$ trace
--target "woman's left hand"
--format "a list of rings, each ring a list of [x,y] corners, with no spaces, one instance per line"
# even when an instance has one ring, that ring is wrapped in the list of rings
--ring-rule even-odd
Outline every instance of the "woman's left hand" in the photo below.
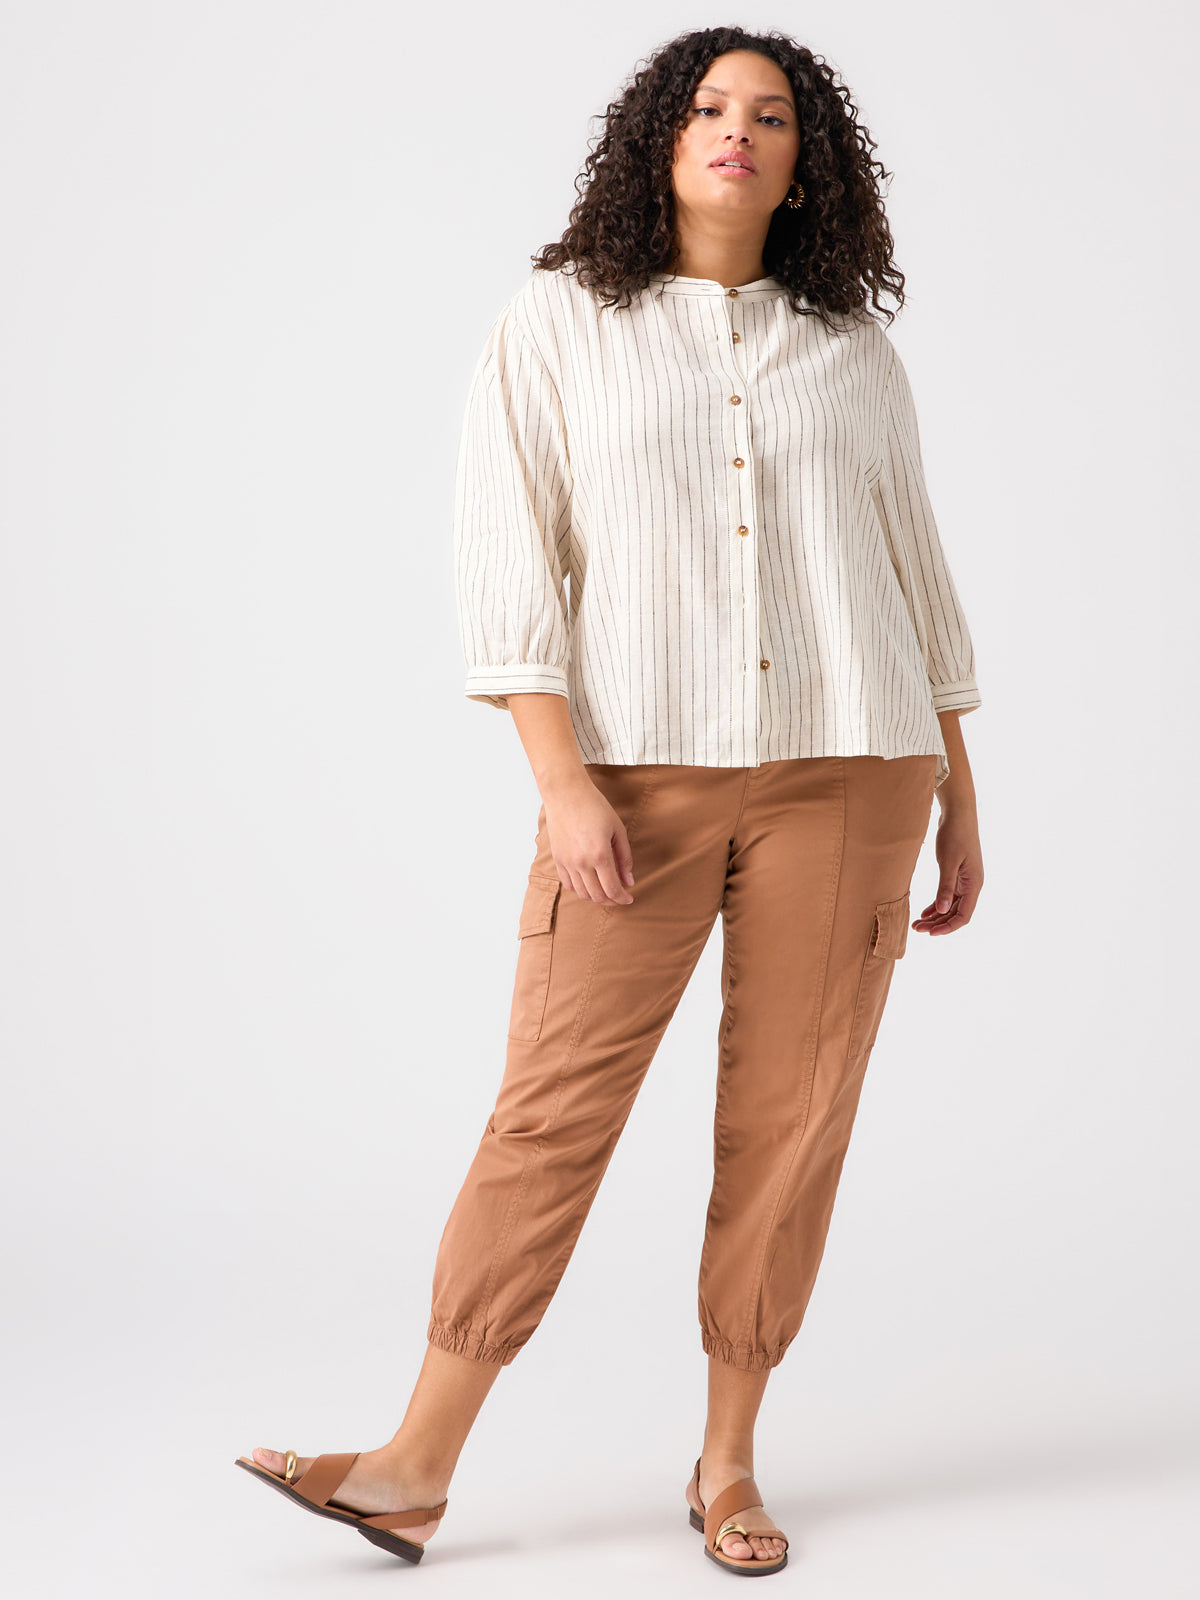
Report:
[[[935,901],[926,906],[918,919],[910,925],[914,931],[941,934],[955,931],[969,922],[976,906],[984,879],[983,865],[977,819],[974,808],[964,809],[949,806],[944,810],[938,826],[935,849],[940,871],[940,881]]]
[[[942,808],[935,848],[941,876],[935,900],[925,907],[919,918],[910,925],[914,931],[942,934],[955,931],[971,920],[984,880],[974,783],[960,727],[961,711],[939,713],[950,772],[936,793]]]

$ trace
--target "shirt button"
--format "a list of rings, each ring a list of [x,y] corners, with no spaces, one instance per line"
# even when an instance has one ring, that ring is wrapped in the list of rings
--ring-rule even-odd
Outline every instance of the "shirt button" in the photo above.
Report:
[[[740,334],[735,331],[732,335],[733,342],[740,342]]]
[[[737,468],[741,468],[745,465],[743,458],[734,458],[733,465]]]
[[[763,658],[760,662],[760,668],[765,669],[769,668],[770,664],[769,660]]]
[[[727,295],[730,297],[737,297],[739,292],[736,288],[729,288],[727,291]]]
[[[741,396],[735,395],[730,398],[730,403],[736,405],[741,403]]]
[[[739,535],[744,536],[749,535],[749,530],[747,526],[743,525],[738,527],[737,531]]]

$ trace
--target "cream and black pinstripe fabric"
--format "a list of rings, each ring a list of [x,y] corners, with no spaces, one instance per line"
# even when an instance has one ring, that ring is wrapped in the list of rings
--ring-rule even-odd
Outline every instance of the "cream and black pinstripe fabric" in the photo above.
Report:
[[[537,691],[565,694],[584,761],[742,766],[797,756],[938,753],[938,785],[949,771],[937,711],[980,706],[972,642],[936,527],[924,478],[913,396],[897,351],[875,319],[839,318],[839,332],[790,310],[783,285],[769,277],[729,291],[713,280],[657,275],[626,310],[602,309],[571,271],[535,271],[497,315],[469,385],[454,491],[455,586],[468,696],[503,709],[510,693]]]

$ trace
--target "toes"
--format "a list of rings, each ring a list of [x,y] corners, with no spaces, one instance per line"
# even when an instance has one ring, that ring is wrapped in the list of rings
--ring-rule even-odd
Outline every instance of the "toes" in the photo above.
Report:
[[[749,1559],[754,1553],[752,1547],[742,1538],[735,1534],[731,1534],[721,1541],[721,1548],[724,1553],[735,1559]]]
[[[259,1464],[273,1471],[282,1471],[284,1466],[284,1458],[282,1453],[259,1447],[255,1447],[252,1453],[253,1459]]]

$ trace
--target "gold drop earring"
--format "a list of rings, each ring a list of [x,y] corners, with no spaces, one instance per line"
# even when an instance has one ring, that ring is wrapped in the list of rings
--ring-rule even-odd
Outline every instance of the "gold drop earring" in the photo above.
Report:
[[[795,199],[789,194],[786,198],[785,204],[794,209],[800,208],[804,201],[805,196],[803,188],[798,179],[793,179],[793,185],[797,191]]]

